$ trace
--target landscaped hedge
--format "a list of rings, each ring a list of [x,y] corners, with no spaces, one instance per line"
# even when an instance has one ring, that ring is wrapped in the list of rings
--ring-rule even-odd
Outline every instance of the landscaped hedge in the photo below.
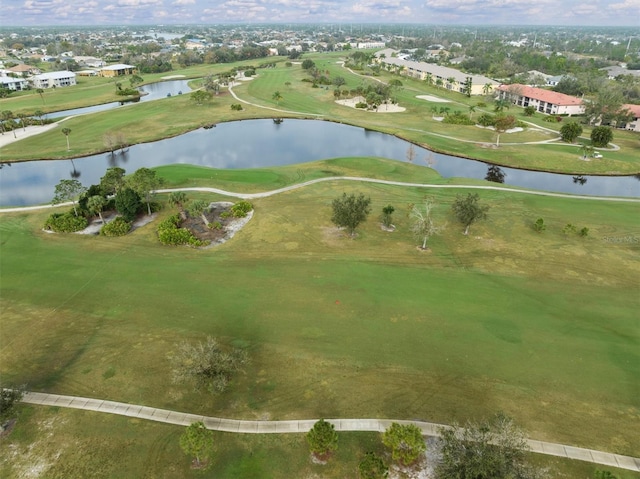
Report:
[[[55,213],[51,214],[44,224],[44,228],[51,231],[69,233],[79,231],[84,229],[87,227],[88,223],[87,219],[82,216],[76,216],[70,212],[65,213]]]
[[[165,245],[179,245],[202,246],[206,245],[207,243],[198,239],[189,231],[185,228],[179,228],[180,216],[176,214],[169,217],[161,222],[158,227],[157,231],[160,242]]]
[[[131,229],[132,223],[126,220],[124,217],[118,216],[112,221],[106,224],[102,227],[100,231],[100,235],[111,237],[122,236],[126,235]]]

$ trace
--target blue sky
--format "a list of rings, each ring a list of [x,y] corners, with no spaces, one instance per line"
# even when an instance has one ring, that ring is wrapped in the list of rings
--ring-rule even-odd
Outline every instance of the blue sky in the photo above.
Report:
[[[515,25],[638,26],[640,36],[640,0],[258,0],[2,0],[2,26],[55,25],[89,25],[229,23],[277,23],[404,23],[486,25]]]

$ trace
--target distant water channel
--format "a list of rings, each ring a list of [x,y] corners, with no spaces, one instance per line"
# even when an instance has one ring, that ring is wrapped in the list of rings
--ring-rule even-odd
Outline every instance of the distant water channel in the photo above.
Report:
[[[44,119],[53,119],[82,114],[104,111],[141,102],[155,100],[169,96],[190,92],[191,90],[188,85],[189,80],[170,80],[149,84],[136,88],[143,93],[140,98],[132,101],[120,101],[80,108],[54,112],[45,115]]]
[[[406,162],[409,143],[393,136],[357,127],[317,120],[296,120],[286,119],[279,125],[268,119],[224,123],[210,129],[200,129],[180,136],[151,143],[132,146],[124,153],[94,155],[73,160],[39,161],[16,163],[0,168],[0,206],[22,206],[48,203],[53,196],[55,185],[63,178],[77,177],[85,186],[98,183],[108,167],[120,166],[130,173],[141,167],[152,167],[170,164],[190,164],[222,169],[237,168],[253,168],[295,164],[329,158],[352,156],[377,156]],[[616,177],[588,176],[576,177],[569,175],[535,172],[510,168],[499,168],[504,175],[504,184],[554,192],[603,196],[640,197],[640,181],[634,176]],[[434,153],[415,146],[415,163],[426,167],[428,163],[444,177],[456,177],[484,179],[490,166],[483,162]],[[425,181],[418,175],[410,181],[420,182]]]

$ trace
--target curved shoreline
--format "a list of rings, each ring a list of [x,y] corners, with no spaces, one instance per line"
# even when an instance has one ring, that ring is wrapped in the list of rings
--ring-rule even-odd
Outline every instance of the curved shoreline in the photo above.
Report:
[[[413,183],[358,177],[339,176],[333,177],[319,178],[273,190],[256,193],[233,192],[213,187],[190,187],[163,189],[155,190],[155,193],[169,193],[177,191],[189,191],[213,193],[243,199],[258,199],[272,196],[322,182],[331,181],[355,181],[405,187],[443,189],[461,189],[503,191],[511,193],[571,199],[615,202],[640,203],[640,198],[624,197],[608,197],[567,194],[505,187],[482,185],[450,185]],[[19,207],[0,208],[0,214],[5,213],[33,211],[72,205],[72,201],[53,205],[49,204]]]
[[[323,114],[298,112],[260,105],[241,98],[232,90],[236,83],[231,83],[228,87],[229,92],[235,100],[257,108],[280,113],[283,118],[302,119],[315,119],[362,128],[393,136],[397,138],[433,152],[467,160],[478,161],[491,165],[528,171],[554,174],[609,177],[625,177],[640,174],[640,170],[628,173],[614,172],[597,173],[591,172],[581,172],[561,170],[528,168],[494,160],[476,158],[466,155],[437,148],[425,143],[420,143],[404,137],[400,134],[386,131],[373,127],[333,118],[328,118]],[[28,137],[50,130],[59,123],[79,115],[73,115],[44,126],[46,129],[28,131],[19,138],[14,138],[12,134],[0,135],[0,149],[4,146]],[[52,161],[81,158],[103,153],[108,153],[109,149],[99,149],[92,152],[85,152],[80,154],[53,158],[3,160],[0,155],[0,164],[17,163],[32,161]],[[473,144],[491,144],[489,143],[456,138],[448,135],[439,134],[419,129],[409,129],[409,130],[454,141]],[[179,136],[203,128],[199,125],[176,134],[137,143],[128,146],[155,142]],[[535,142],[501,143],[505,145],[547,144],[557,142],[558,138],[545,140]],[[270,119],[272,115],[267,115],[230,121],[240,121],[254,119]],[[610,149],[599,149],[606,151],[614,151],[619,149],[616,144]],[[562,146],[573,147],[578,146],[573,144],[562,145]],[[43,127],[40,126],[31,126],[26,129]],[[224,124],[229,121],[219,122]]]

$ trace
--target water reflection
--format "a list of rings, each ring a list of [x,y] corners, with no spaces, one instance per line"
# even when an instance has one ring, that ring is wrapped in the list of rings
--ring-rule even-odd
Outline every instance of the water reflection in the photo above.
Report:
[[[576,175],[578,176],[573,176],[573,180],[574,184],[576,184],[583,185],[587,183],[587,178],[582,175]]]
[[[202,129],[161,141],[131,146],[124,150],[74,159],[75,169],[81,171],[84,185],[97,184],[108,167],[124,166],[129,174],[139,168],[173,164],[187,164],[223,169],[265,167],[296,164],[329,158],[350,157],[381,157],[406,162],[406,153],[410,143],[392,136],[356,127],[324,121],[289,119],[277,126],[271,119],[222,123],[211,129]],[[13,163],[13,167],[0,169],[0,206],[17,206],[47,203],[51,199],[56,183],[69,175],[69,160]],[[529,171],[500,167],[499,169],[511,185],[547,191],[590,195],[640,197],[640,184],[637,177],[613,177],[583,176],[589,181],[582,184],[573,182],[573,176]],[[456,177],[484,179],[489,171],[498,171],[486,163],[435,153],[414,145],[416,158],[435,169],[445,178]],[[413,182],[426,182],[428,177],[417,170]]]
[[[485,180],[498,183],[504,183],[505,177],[506,175],[502,169],[496,165],[490,165],[485,176]]]
[[[77,169],[73,160],[71,158],[72,170],[70,173],[70,175],[72,179],[76,179],[80,178],[81,174],[82,173],[78,170]]]

